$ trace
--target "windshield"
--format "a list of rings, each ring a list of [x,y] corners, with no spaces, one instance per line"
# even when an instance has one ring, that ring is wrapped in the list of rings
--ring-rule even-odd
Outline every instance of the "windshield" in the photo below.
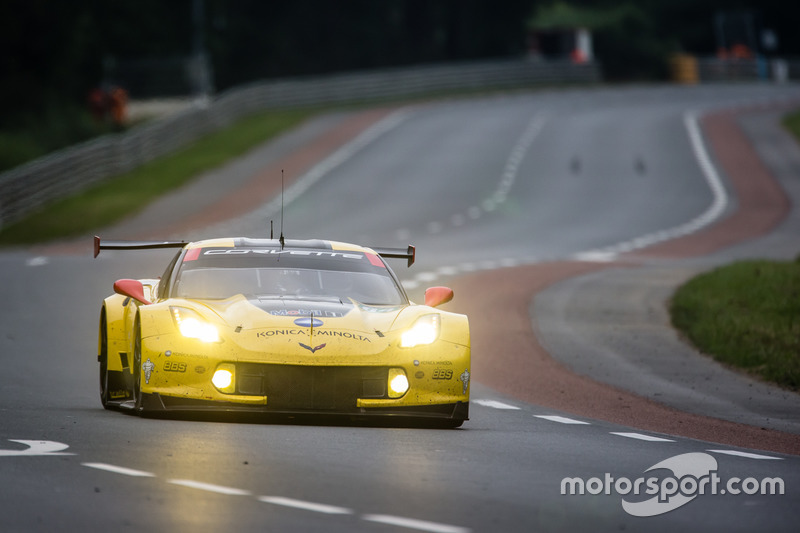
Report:
[[[197,299],[226,299],[239,294],[251,299],[279,299],[283,298],[347,302],[351,299],[367,305],[403,305],[407,303],[406,296],[385,264],[377,255],[358,251],[341,252],[332,250],[278,249],[250,247],[223,248],[212,246],[188,250],[183,256],[170,292],[175,297]]]
[[[239,294],[252,298],[331,299],[346,302],[351,298],[361,303],[373,305],[397,305],[405,303],[392,278],[372,273],[299,269],[269,268],[198,268],[183,271],[176,288],[176,296],[183,298],[204,299],[224,299]]]

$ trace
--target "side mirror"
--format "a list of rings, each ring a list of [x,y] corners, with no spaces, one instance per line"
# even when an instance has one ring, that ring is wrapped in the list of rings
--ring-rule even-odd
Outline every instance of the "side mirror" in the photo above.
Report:
[[[152,303],[144,297],[144,286],[140,281],[131,279],[122,279],[116,281],[113,286],[114,292],[131,298],[143,304],[148,305]]]
[[[436,307],[452,300],[454,295],[453,290],[447,287],[430,287],[425,292],[425,305],[432,307]]]

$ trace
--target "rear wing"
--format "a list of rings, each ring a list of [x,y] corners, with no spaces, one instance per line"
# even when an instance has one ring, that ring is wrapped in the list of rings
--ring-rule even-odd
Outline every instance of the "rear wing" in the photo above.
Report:
[[[389,258],[407,259],[407,266],[410,268],[415,261],[415,248],[412,244],[405,248],[372,248],[376,253],[382,257]]]
[[[101,250],[128,250],[151,249],[174,248],[181,248],[189,243],[185,241],[109,241],[111,240],[101,241],[100,236],[94,236],[94,258],[98,256]]]
[[[101,250],[135,250],[150,249],[181,248],[190,243],[186,241],[133,241],[103,240],[98,236],[94,236],[94,258],[98,256]],[[376,253],[382,257],[396,259],[406,259],[408,268],[415,262],[415,248],[412,244],[406,248],[372,248]]]

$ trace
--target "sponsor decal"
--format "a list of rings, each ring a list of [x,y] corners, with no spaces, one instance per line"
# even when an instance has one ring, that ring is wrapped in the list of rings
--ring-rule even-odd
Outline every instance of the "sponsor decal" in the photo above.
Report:
[[[203,255],[285,255],[323,257],[339,258],[353,260],[362,260],[363,254],[346,253],[333,251],[311,250],[290,250],[268,249],[207,249],[203,251]]]
[[[310,317],[305,317],[294,320],[294,324],[301,327],[310,327],[317,328],[323,326],[323,321],[316,318]]]
[[[181,373],[185,372],[187,368],[187,364],[184,362],[170,361],[166,361],[163,366],[163,370],[167,372],[177,372]]]
[[[276,309],[267,311],[269,314],[275,316],[284,316],[288,317],[297,316],[303,316],[307,317],[313,314],[315,317],[336,318],[345,316],[346,313],[337,311],[327,311],[316,309],[313,310],[309,309]]]
[[[425,365],[449,366],[453,365],[452,361],[446,361],[448,360],[440,361],[433,361],[429,360],[427,361],[421,361],[420,364]],[[417,364],[415,361],[415,365]]]
[[[459,378],[463,385],[463,389],[462,394],[466,394],[468,388],[471,375],[468,370],[469,369],[465,369],[463,373],[459,376]]]
[[[424,374],[425,375],[423,371],[418,371],[415,373],[415,377],[416,379],[420,379],[424,378]]]
[[[436,368],[433,372],[432,379],[437,380],[448,380],[452,379],[453,375],[453,370],[449,369]]]
[[[323,330],[318,330],[314,332],[315,336],[339,337],[364,342],[371,342],[370,338],[360,334],[345,331]],[[256,333],[256,338],[268,338],[280,336],[287,336],[298,335],[307,336],[309,332],[302,330],[290,328],[286,329],[281,329],[262,331]]]
[[[314,353],[319,350],[325,347],[326,345],[327,344],[322,344],[312,348],[312,347],[302,343],[299,343],[300,346]]]
[[[198,366],[195,367],[194,370],[197,374],[203,374],[206,372],[206,368],[203,366],[198,365]]]
[[[175,356],[179,358],[201,359],[202,360],[209,359],[209,356],[203,354],[195,353],[186,353],[178,352],[168,351],[163,353],[167,357]]]
[[[183,262],[187,262],[194,261],[198,259],[201,251],[201,248],[195,248],[188,250],[184,256],[183,261]]]
[[[349,332],[345,332],[329,330],[320,330],[315,332],[315,335],[319,336],[323,336],[340,337],[359,341],[366,342],[372,342],[368,337],[358,334]]]
[[[279,330],[272,330],[257,332],[256,334],[257,338],[266,338],[278,336],[293,335],[307,335],[306,331],[295,329],[281,329]]]
[[[365,255],[369,261],[371,265],[378,267],[386,268],[385,264],[383,262],[377,255],[368,253],[365,253]]]
[[[145,363],[142,364],[142,369],[144,373],[145,379],[145,383],[148,385],[151,377],[151,374],[155,367],[155,364],[148,358]]]
[[[746,478],[732,477],[726,480],[718,475],[718,463],[714,457],[706,453],[693,452],[670,457],[646,469],[645,473],[654,472],[648,476],[641,476],[635,479],[623,477],[616,478],[606,472],[603,477],[593,477],[586,480],[578,477],[569,477],[561,480],[561,495],[609,495],[613,493],[620,495],[622,508],[630,515],[640,517],[653,517],[675,510],[694,500],[699,496],[712,495],[783,495],[785,491],[785,484],[783,479],[779,477],[758,479],[751,477]]]

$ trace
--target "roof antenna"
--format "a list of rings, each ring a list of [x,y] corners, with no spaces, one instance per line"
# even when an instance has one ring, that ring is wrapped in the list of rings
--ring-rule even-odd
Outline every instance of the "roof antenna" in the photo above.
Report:
[[[279,239],[281,247],[281,250],[283,250],[285,243],[283,232],[283,226],[284,204],[284,171],[282,168],[281,173],[281,177],[282,181],[281,186],[281,214],[280,235]]]

